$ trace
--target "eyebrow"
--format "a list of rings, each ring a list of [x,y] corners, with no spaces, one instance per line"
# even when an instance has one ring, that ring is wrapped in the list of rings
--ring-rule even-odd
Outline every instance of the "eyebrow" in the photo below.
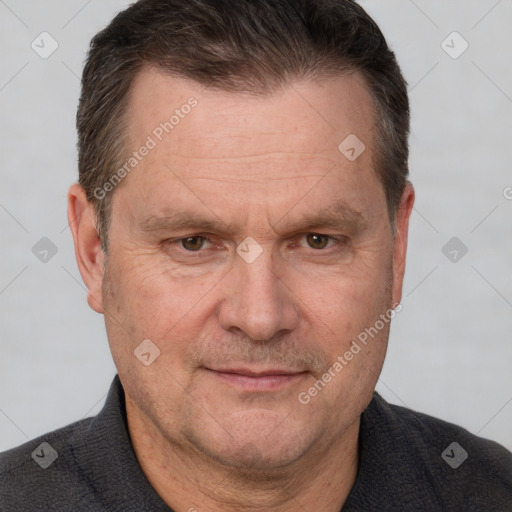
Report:
[[[286,214],[271,225],[273,230],[279,235],[290,234],[324,228],[335,228],[347,230],[352,234],[363,231],[367,228],[368,222],[362,213],[344,203],[338,203],[329,207],[318,210],[313,213],[303,215],[299,218],[289,222],[285,220],[293,214],[293,208]],[[197,212],[178,210],[167,210],[161,215],[152,215],[145,218],[138,225],[143,232],[167,232],[187,229],[212,232],[221,235],[233,235],[237,229],[218,218],[207,218]]]

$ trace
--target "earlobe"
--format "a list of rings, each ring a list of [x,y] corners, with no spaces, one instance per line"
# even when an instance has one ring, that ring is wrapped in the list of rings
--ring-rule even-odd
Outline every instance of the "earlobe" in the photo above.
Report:
[[[88,201],[85,191],[79,184],[73,184],[68,191],[68,221],[73,237],[77,264],[82,278],[88,289],[88,305],[98,313],[103,313],[102,288],[104,269],[104,257],[96,225],[96,215],[93,204]]]
[[[395,230],[394,245],[393,268],[393,292],[392,303],[397,304],[401,302],[403,281],[405,270],[406,256],[408,237],[409,220],[413,208],[415,197],[415,193],[412,184],[408,183],[405,188],[401,198],[400,204],[395,215]]]

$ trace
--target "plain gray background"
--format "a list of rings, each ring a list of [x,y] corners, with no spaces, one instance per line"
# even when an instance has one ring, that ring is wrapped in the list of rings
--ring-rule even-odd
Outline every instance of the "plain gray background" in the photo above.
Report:
[[[512,0],[369,0],[360,2],[378,22],[399,59],[408,82],[413,113],[410,168],[418,199],[413,213],[402,312],[394,319],[387,360],[377,388],[387,400],[460,424],[472,432],[497,441],[512,450],[512,257],[512,30]],[[2,248],[0,272],[0,451],[78,419],[99,412],[115,370],[109,352],[102,317],[88,308],[84,286],[77,269],[66,214],[66,188],[77,179],[74,123],[82,66],[90,38],[129,2],[121,0],[47,0],[43,2],[24,0],[0,0],[1,67],[0,78],[0,142],[1,168],[0,215]],[[45,262],[39,260],[31,249],[43,237],[50,238],[57,252]],[[48,58],[42,58],[30,45],[38,43],[40,52],[51,50],[52,40],[40,33],[47,31],[59,46]]]

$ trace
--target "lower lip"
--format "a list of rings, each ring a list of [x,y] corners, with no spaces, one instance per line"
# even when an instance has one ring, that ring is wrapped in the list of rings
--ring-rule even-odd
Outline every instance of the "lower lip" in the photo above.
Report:
[[[250,376],[224,372],[219,372],[212,370],[208,370],[209,372],[231,385],[239,388],[244,391],[261,392],[276,391],[297,382],[303,378],[307,372],[292,374],[278,375]]]

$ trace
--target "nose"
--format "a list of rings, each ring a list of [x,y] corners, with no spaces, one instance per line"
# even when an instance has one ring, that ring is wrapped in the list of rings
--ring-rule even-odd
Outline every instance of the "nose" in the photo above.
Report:
[[[290,290],[290,286],[280,274],[281,267],[274,264],[272,252],[269,248],[265,248],[259,257],[250,264],[237,256],[234,267],[225,278],[222,303],[219,312],[219,323],[224,330],[238,334],[242,333],[254,341],[267,341],[284,334],[292,331],[297,327],[299,319],[298,309],[293,292]]]

